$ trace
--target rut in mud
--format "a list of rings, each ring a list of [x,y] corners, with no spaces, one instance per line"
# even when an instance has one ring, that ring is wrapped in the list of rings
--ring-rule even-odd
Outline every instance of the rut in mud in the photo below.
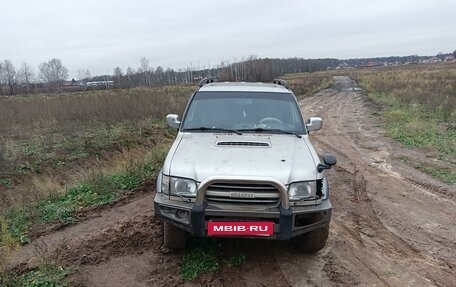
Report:
[[[323,129],[310,135],[319,153],[330,152],[338,157],[338,165],[328,172],[334,209],[329,238],[327,246],[317,254],[311,255],[298,254],[287,242],[260,240],[222,240],[222,247],[244,253],[247,259],[240,267],[223,266],[218,272],[203,275],[194,282],[184,282],[179,276],[180,254],[162,254],[160,250],[162,232],[160,224],[153,216],[153,192],[140,193],[134,198],[122,204],[90,214],[85,221],[41,237],[18,252],[11,263],[11,267],[18,269],[33,266],[35,256],[51,256],[64,263],[79,266],[79,271],[72,278],[74,284],[82,286],[336,286],[456,286],[456,262],[455,189],[416,171],[397,159],[400,155],[425,161],[430,160],[424,154],[404,149],[384,136],[375,116],[376,109],[349,78],[337,77],[334,86],[300,102],[304,116],[321,116],[325,120]]]

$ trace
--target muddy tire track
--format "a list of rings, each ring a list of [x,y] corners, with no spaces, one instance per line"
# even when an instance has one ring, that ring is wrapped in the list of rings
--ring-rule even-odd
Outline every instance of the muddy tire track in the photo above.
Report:
[[[338,167],[330,173],[330,183],[332,187],[332,198],[335,209],[332,229],[353,245],[351,254],[344,254],[349,257],[353,256],[352,264],[357,260],[368,268],[370,273],[375,274],[381,286],[402,286],[406,285],[423,286],[435,285],[440,286],[453,285],[456,280],[452,273],[454,266],[454,244],[450,238],[456,234],[456,226],[450,218],[456,214],[453,210],[455,189],[433,179],[394,159],[399,155],[426,161],[425,155],[404,149],[386,137],[378,124],[378,118],[372,115],[376,110],[363,93],[354,89],[355,83],[348,78],[341,77],[335,79],[339,92],[334,94],[331,90],[323,91],[310,98],[304,99],[301,104],[305,116],[317,106],[321,106],[316,115],[324,117],[324,129],[311,135],[319,151],[336,153],[339,161]],[[338,248],[331,251],[342,256]],[[397,272],[391,267],[400,267]],[[362,270],[362,266],[358,266],[357,270]],[[364,277],[358,273],[359,278]]]

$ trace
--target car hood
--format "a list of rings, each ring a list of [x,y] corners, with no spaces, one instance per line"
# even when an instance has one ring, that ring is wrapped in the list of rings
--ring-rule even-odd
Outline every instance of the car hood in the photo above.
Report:
[[[315,180],[318,176],[316,168],[317,163],[312,153],[316,155],[309,145],[307,136],[299,138],[294,135],[274,134],[245,134],[241,135],[231,134],[197,133],[181,133],[171,149],[164,167],[164,172],[172,176],[191,178],[200,182],[211,176],[250,176],[273,177],[287,184],[298,181]]]

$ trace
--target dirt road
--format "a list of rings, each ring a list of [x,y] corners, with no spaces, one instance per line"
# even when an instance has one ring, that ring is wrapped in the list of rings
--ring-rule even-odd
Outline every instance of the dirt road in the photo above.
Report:
[[[152,192],[140,193],[135,197],[111,208],[89,214],[85,221],[42,237],[17,253],[10,265],[15,268],[34,265],[34,256],[46,257],[52,255],[58,261],[79,266],[79,270],[72,279],[76,285],[84,286],[327,286],[456,286],[456,228],[455,187],[443,184],[409,167],[417,158],[422,162],[435,162],[421,153],[406,150],[385,136],[378,123],[377,108],[369,102],[354,82],[345,77],[337,77],[334,86],[300,102],[304,116],[320,116],[324,118],[324,130],[312,133],[311,137],[319,153],[330,152],[338,157],[338,165],[329,174],[334,212],[327,246],[316,255],[299,255],[285,242],[276,242],[261,240],[230,240],[222,246],[243,252],[247,259],[240,267],[223,267],[217,272],[204,275],[195,282],[185,282],[179,278],[179,266],[182,254],[162,254],[159,250],[161,243],[161,231],[159,222],[152,215]]]

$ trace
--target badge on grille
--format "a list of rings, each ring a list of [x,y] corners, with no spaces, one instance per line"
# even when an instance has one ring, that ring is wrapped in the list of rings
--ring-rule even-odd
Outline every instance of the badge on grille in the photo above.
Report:
[[[230,192],[230,198],[255,198],[255,194],[253,193],[237,192]]]

